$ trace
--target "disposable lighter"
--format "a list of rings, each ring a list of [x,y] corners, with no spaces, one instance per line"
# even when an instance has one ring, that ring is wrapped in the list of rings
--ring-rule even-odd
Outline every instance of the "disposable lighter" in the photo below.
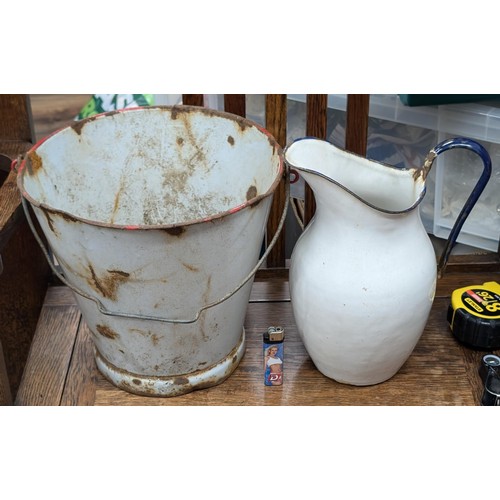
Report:
[[[281,327],[269,327],[263,338],[264,360],[264,381],[266,386],[279,386],[283,384],[283,373],[284,351],[284,329]]]

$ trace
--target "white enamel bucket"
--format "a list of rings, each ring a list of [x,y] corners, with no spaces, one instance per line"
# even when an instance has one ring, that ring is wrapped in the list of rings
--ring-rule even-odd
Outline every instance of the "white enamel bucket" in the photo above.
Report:
[[[156,106],[107,113],[78,122],[55,133],[34,146],[18,164],[18,184],[26,210],[31,205],[52,252],[60,267],[63,281],[73,289],[84,319],[92,332],[98,367],[107,379],[120,388],[140,395],[173,396],[219,384],[232,373],[243,356],[245,344],[244,322],[253,276],[260,263],[259,258],[273,194],[283,176],[284,168],[281,148],[267,132],[252,122],[234,115],[196,107],[180,106],[166,107]]]

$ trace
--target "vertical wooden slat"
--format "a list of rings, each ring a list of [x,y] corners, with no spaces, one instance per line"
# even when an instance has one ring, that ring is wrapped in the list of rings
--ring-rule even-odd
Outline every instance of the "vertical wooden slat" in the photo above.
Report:
[[[287,94],[266,94],[266,128],[276,140],[280,146],[285,147],[287,139],[287,132],[286,128],[287,118]],[[285,206],[286,192],[285,178],[283,178],[276,190],[274,194],[273,202],[267,226],[267,230],[268,242],[272,239],[278,227],[281,216]],[[267,267],[285,267],[285,230],[283,230],[276,244],[270,253],[267,260]]]
[[[94,349],[92,339],[92,335],[86,323],[82,321],[79,327],[73,352],[61,400],[61,406],[92,406],[95,401],[96,382],[99,376],[97,367],[95,361]]]
[[[14,228],[1,252],[4,268],[0,280],[0,339],[2,343],[12,396],[14,399],[19,386],[42,306],[50,275],[47,263],[26,221],[23,217],[15,223]]]
[[[312,94],[307,96],[306,136],[313,136],[322,139],[326,139],[327,129],[327,94]],[[306,182],[305,189],[304,225],[305,226],[308,224],[314,215],[316,207],[314,196],[310,187]]]
[[[370,94],[348,94],[346,124],[346,142],[345,146],[346,150],[353,152],[362,156],[366,156],[367,146],[369,109]]]
[[[12,400],[10,387],[3,351],[2,344],[0,340],[0,406],[8,405],[12,405]]]
[[[17,188],[15,172],[10,172],[0,187],[0,253],[3,265],[3,270],[0,277],[0,340],[3,352],[2,361],[7,374],[11,398],[15,399],[38,320],[50,274],[48,265],[26,221],[20,202],[20,194]],[[34,141],[35,137],[29,96],[25,94],[0,94],[0,152],[4,165],[26,151]]]
[[[14,403],[19,406],[56,406],[60,405],[67,376],[68,368],[72,356],[78,328],[81,318],[81,314],[77,306],[44,306],[41,312],[37,332],[33,340],[21,383]]]
[[[35,139],[29,95],[25,94],[3,94],[0,100],[0,140],[10,140],[34,143]]]
[[[224,94],[224,107],[225,111],[231,113],[244,117],[246,116],[246,103],[245,94]]]
[[[183,104],[187,105],[196,106],[203,106],[204,104],[204,98],[203,94],[183,94],[182,96],[182,100]]]
[[[327,102],[328,94],[309,94],[307,97],[307,110],[306,131],[306,135],[316,137],[322,139],[326,139],[327,129]]]

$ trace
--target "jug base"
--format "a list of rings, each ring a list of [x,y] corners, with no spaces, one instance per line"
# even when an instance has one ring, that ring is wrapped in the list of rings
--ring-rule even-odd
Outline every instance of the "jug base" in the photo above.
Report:
[[[350,377],[340,376],[336,373],[334,373],[330,370],[326,370],[317,368],[324,376],[340,384],[345,385],[359,387],[365,387],[374,386],[385,383],[394,377],[398,373],[399,369],[396,370],[386,371],[382,373],[365,375],[361,374],[355,374]]]
[[[205,369],[190,373],[172,376],[150,376],[131,373],[115,366],[108,361],[96,350],[95,358],[98,369],[107,380],[118,388],[137,395],[156,397],[169,397],[178,396],[189,393],[195,390],[207,388],[218,385],[228,378],[238,366],[245,352],[245,330],[243,329],[239,343],[227,356],[217,363]]]

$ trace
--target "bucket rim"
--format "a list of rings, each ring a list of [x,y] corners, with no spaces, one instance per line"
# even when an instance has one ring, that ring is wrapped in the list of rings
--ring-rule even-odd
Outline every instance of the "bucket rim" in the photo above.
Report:
[[[21,196],[27,200],[31,205],[45,211],[60,215],[66,218],[94,226],[112,229],[129,230],[173,230],[187,226],[191,226],[217,220],[239,212],[248,207],[255,206],[264,199],[274,194],[283,177],[285,169],[283,150],[272,134],[264,127],[247,118],[227,112],[204,107],[176,104],[178,105],[158,105],[135,107],[104,112],[74,122],[58,129],[39,140],[25,153],[18,163],[16,180]],[[173,112],[175,109],[182,113],[199,113],[209,116],[213,116],[237,122],[241,127],[248,127],[255,128],[267,138],[279,161],[279,166],[274,180],[267,191],[227,210],[205,217],[176,223],[148,225],[144,224],[138,225],[117,224],[87,219],[61,209],[57,209],[34,199],[24,188],[24,174],[26,170],[26,160],[45,143],[68,129],[81,129],[85,124],[119,114],[149,111],[154,109]]]

